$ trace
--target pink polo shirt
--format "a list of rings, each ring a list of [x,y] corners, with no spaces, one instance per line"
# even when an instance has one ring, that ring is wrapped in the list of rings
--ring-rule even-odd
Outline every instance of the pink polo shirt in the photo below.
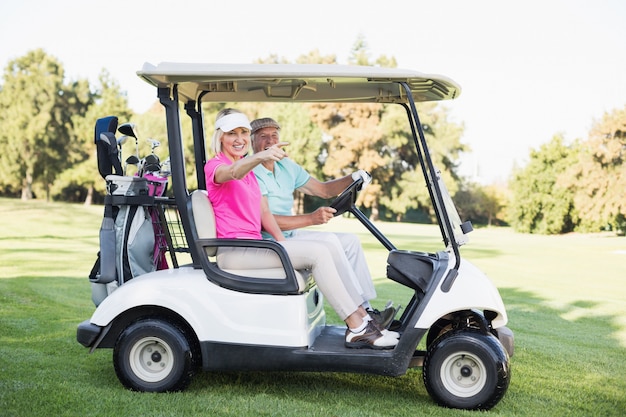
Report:
[[[217,238],[234,238],[261,239],[261,214],[260,209],[261,193],[256,177],[252,171],[240,180],[231,180],[218,185],[214,182],[216,168],[222,164],[232,165],[232,161],[222,153],[220,154],[206,162],[204,169],[208,196],[214,208]]]

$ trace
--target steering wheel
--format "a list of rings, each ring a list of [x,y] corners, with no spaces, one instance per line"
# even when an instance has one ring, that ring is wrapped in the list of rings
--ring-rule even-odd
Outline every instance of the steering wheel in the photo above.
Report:
[[[362,187],[363,179],[359,178],[351,184],[338,196],[337,196],[329,206],[337,210],[334,214],[335,217],[342,214],[349,210],[355,203],[358,195],[358,191],[360,191]]]

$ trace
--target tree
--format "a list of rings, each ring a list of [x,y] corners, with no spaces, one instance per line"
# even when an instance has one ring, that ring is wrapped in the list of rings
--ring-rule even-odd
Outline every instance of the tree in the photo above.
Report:
[[[406,210],[413,209],[425,210],[434,219],[434,213],[427,187],[416,187],[416,184],[423,184],[423,173],[411,133],[406,124],[406,109],[395,105],[387,105],[380,124],[385,135],[381,139],[381,147],[387,156],[388,163],[378,174],[381,184],[386,184],[380,195],[380,203],[392,211],[396,216],[396,220],[401,221]],[[459,187],[460,179],[456,172],[460,153],[467,149],[460,141],[464,126],[450,122],[447,109],[437,103],[417,103],[418,112],[434,165],[440,172],[451,194],[454,195]]]
[[[503,210],[506,206],[506,201],[505,190],[495,185],[485,187],[475,183],[468,182],[462,184],[461,189],[458,190],[454,197],[454,201],[462,220],[468,220],[475,224],[483,224],[488,226],[504,224],[504,219]]]
[[[57,59],[47,54],[42,49],[37,49],[9,63],[5,69],[3,86],[0,92],[0,149],[0,173],[4,185],[12,189],[20,189],[22,200],[32,199],[36,184],[49,199],[50,186],[58,174],[73,163],[68,156],[68,149],[76,149],[76,138],[73,132],[73,124],[76,115],[84,114],[90,99],[87,81],[76,81],[68,85],[64,85],[64,69]]]
[[[589,135],[589,139],[582,144],[579,160],[568,169],[565,175],[561,178],[560,185],[569,188],[574,194],[574,203],[580,218],[578,230],[585,232],[607,229],[626,233],[626,163],[626,107],[604,115],[601,121],[594,123]]]
[[[133,114],[129,107],[126,95],[117,83],[106,70],[102,70],[99,76],[99,85],[92,94],[92,102],[85,114],[76,114],[74,120],[75,133],[77,146],[70,154],[73,164],[60,174],[54,185],[55,198],[59,198],[65,201],[83,201],[87,205],[91,204],[94,198],[94,193],[105,194],[105,181],[100,177],[97,165],[96,152],[96,146],[94,142],[94,130],[97,119],[108,116],[117,116],[120,124],[126,122],[130,122]],[[134,142],[132,146],[134,151]]]
[[[380,124],[383,106],[379,104],[330,104],[332,105],[318,105],[314,116],[329,138],[324,142],[325,148],[323,172],[329,178],[344,176],[358,169],[363,169],[371,173],[376,180],[360,196],[360,203],[372,209],[372,217],[378,219],[378,198],[381,190],[378,171],[380,167],[385,166],[388,162],[387,156],[379,151],[383,134]]]
[[[532,150],[530,156],[530,161],[526,167],[515,173],[510,184],[512,192],[512,201],[510,207],[510,222],[516,231],[527,233],[554,234],[564,233],[573,231],[577,221],[577,217],[574,207],[574,197],[572,191],[558,182],[559,177],[565,173],[568,167],[576,162],[579,153],[577,144],[566,146],[561,135],[555,135],[550,143],[541,146],[539,150]]]
[[[357,37],[357,39],[353,45],[348,61],[349,65],[359,65],[364,66],[371,65],[369,55],[370,57],[369,47],[365,39],[364,35],[360,34]]]
[[[296,60],[296,64],[337,64],[337,60],[336,55],[332,54],[328,55],[321,55],[319,50],[315,49],[308,54],[299,56]]]

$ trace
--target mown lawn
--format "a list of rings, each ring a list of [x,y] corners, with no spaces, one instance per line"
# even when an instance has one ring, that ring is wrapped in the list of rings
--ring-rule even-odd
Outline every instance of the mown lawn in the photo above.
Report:
[[[439,408],[432,402],[423,385],[419,369],[397,378],[337,373],[274,373],[248,372],[200,373],[185,392],[165,394],[134,393],[123,388],[116,379],[109,349],[90,353],[75,341],[76,325],[94,311],[87,277],[96,256],[102,207],[36,202],[25,203],[0,198],[0,416],[416,416],[452,416],[484,414]],[[462,249],[462,254],[486,272],[500,289],[516,339],[511,385],[503,400],[487,415],[498,416],[621,416],[626,415],[626,238],[609,235],[534,236],[517,234],[507,229],[476,229],[470,236],[470,243]],[[384,278],[386,251],[353,219],[334,219],[325,229],[349,230],[361,236],[377,286],[379,307],[389,299],[406,304],[409,292]],[[441,249],[437,226],[381,223],[377,225],[399,249],[434,250]],[[336,320],[331,310],[328,320]]]

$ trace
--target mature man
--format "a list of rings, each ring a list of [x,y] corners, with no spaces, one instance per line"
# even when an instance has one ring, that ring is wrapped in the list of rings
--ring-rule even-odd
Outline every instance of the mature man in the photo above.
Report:
[[[355,180],[362,177],[364,186],[371,182],[371,177],[366,171],[360,170],[344,177],[322,182],[313,177],[305,170],[289,158],[285,158],[280,161],[269,161],[257,166],[254,171],[259,183],[262,195],[268,199],[269,206],[286,238],[308,240],[324,240],[335,244],[338,251],[342,251],[354,272],[352,279],[365,301],[363,305],[372,317],[384,327],[388,327],[396,313],[396,309],[388,304],[382,312],[372,308],[368,300],[376,299],[376,293],[360,241],[356,235],[348,233],[335,233],[305,230],[300,228],[327,223],[333,216],[336,210],[330,207],[320,207],[313,212],[299,215],[291,214],[294,201],[293,193],[296,189],[306,194],[327,199],[338,195]],[[271,118],[261,118],[251,122],[251,136],[254,153],[264,150],[280,140],[280,125]]]

